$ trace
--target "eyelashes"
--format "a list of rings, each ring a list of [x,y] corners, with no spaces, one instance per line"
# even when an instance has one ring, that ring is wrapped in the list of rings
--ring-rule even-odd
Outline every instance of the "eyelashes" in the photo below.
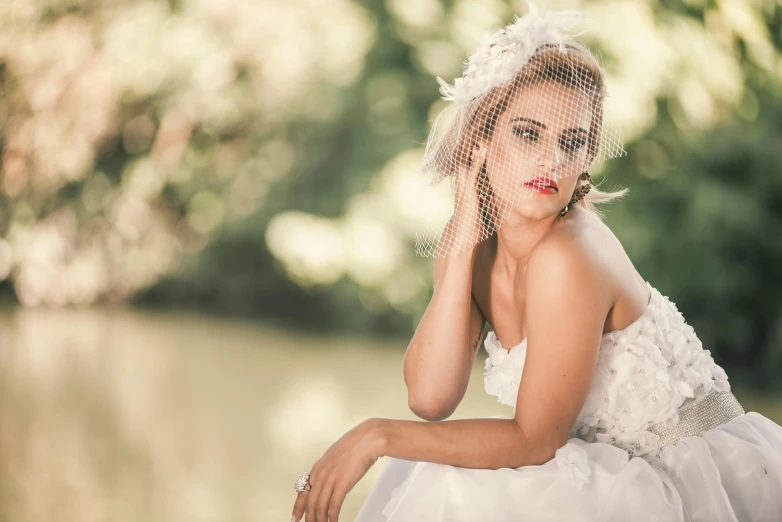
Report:
[[[567,150],[571,152],[576,152],[586,145],[586,139],[579,137],[573,137],[575,138],[560,140],[561,145]]]
[[[578,135],[571,138],[567,138],[561,137],[559,141],[561,148],[567,152],[575,153],[586,145],[586,140]],[[535,143],[540,139],[540,134],[535,128],[526,128],[514,127],[513,130],[514,134],[531,143]]]
[[[534,129],[524,129],[517,127],[513,128],[515,134],[528,140],[528,141],[535,142],[539,139],[539,133]]]

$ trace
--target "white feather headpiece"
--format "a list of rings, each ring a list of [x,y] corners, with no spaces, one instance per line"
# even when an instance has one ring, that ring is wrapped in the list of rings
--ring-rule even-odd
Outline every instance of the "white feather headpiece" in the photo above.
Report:
[[[485,31],[480,39],[476,52],[464,63],[463,76],[455,79],[454,85],[450,85],[438,76],[437,80],[440,85],[441,98],[447,101],[466,102],[508,81],[526,65],[538,47],[543,44],[554,44],[560,46],[561,50],[564,43],[583,33],[572,35],[566,34],[587,17],[587,13],[571,10],[547,12],[542,16],[533,1],[529,1],[529,12],[520,18],[515,14],[513,22],[506,27],[495,32]]]
[[[452,102],[441,110],[431,126],[419,171],[427,185],[417,194],[421,214],[431,220],[436,201],[443,201],[443,208],[454,210],[449,220],[424,221],[416,236],[416,253],[440,257],[463,251],[492,236],[521,205],[543,205],[546,201],[561,200],[559,220],[588,189],[578,181],[565,185],[566,181],[582,174],[608,158],[625,155],[621,140],[603,121],[604,73],[590,51],[576,40],[571,31],[589,15],[578,11],[557,11],[541,14],[535,4],[528,0],[529,10],[504,28],[485,32],[480,39],[476,51],[463,63],[463,75],[450,85],[437,76],[442,99]],[[440,182],[447,177],[451,196],[443,200]],[[566,198],[559,195],[560,187],[574,191]],[[515,79],[525,67],[530,67],[529,75]],[[552,207],[539,206],[537,211],[544,212]],[[556,52],[548,53],[548,45]]]

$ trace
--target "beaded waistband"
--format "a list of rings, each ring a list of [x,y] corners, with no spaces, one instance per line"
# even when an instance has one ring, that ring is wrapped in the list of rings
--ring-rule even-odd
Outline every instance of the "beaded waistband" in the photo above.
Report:
[[[744,409],[735,397],[730,391],[712,391],[699,401],[685,406],[678,410],[679,422],[676,426],[670,427],[661,422],[646,429],[658,435],[660,439],[653,449],[658,449],[673,443],[674,445],[681,437],[693,436],[705,431],[715,428],[745,413]]]

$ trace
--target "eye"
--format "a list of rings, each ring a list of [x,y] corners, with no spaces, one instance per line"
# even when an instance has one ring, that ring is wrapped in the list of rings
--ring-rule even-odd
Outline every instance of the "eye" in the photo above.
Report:
[[[539,133],[534,129],[529,128],[525,129],[517,127],[514,127],[514,133],[519,136],[527,140],[532,142],[536,142],[539,137]]]
[[[560,143],[563,149],[569,152],[573,152],[577,151],[583,147],[586,143],[585,139],[581,137],[575,137],[568,139],[562,139]]]

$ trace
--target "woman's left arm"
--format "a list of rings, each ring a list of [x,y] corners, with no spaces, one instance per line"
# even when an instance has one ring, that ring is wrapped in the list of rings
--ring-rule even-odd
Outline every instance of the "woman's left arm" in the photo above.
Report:
[[[606,316],[611,306],[604,283],[589,265],[588,258],[569,242],[553,240],[537,248],[528,261],[525,323],[528,331],[527,355],[517,399],[516,416],[510,419],[491,418],[448,420],[428,422],[374,418],[362,422],[333,444],[313,467],[310,475],[311,491],[298,494],[292,517],[297,522],[306,511],[307,521],[336,522],[344,497],[367,472],[379,457],[386,456],[412,461],[429,462],[468,468],[497,469],[542,464],[550,460],[567,439],[588,393]]]
[[[535,446],[527,442],[519,425],[514,419],[474,419],[431,421],[417,421],[371,418],[354,427],[333,444],[314,465],[309,475],[310,490],[298,494],[294,507],[292,520],[297,521],[306,513],[306,522],[337,522],[342,503],[347,494],[381,456],[388,456],[406,460],[431,462],[463,467],[497,469],[541,462],[541,457]]]

